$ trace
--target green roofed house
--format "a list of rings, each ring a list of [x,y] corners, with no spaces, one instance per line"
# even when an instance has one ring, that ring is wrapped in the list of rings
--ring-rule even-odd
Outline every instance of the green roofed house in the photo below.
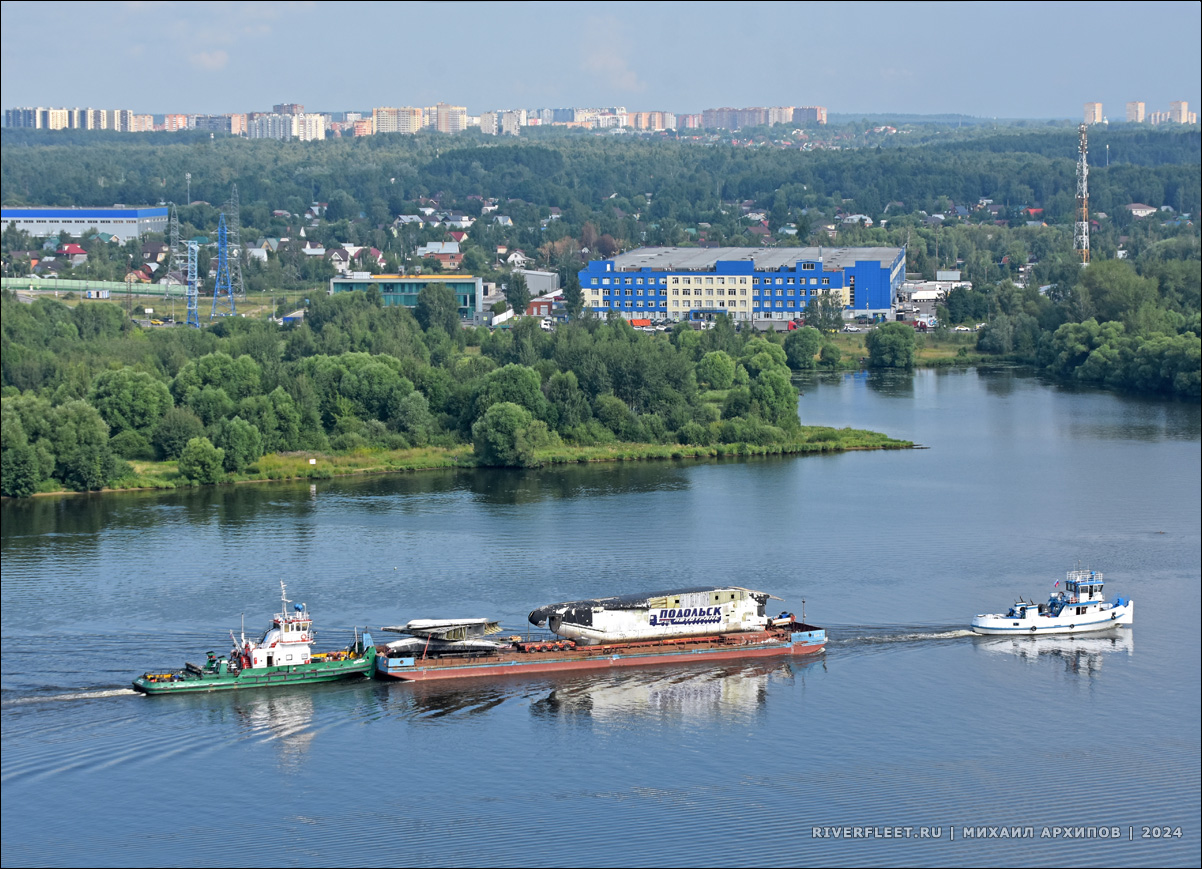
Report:
[[[412,309],[416,307],[418,296],[422,289],[431,285],[448,287],[455,294],[461,319],[468,320],[477,325],[484,323],[483,306],[483,278],[467,275],[425,274],[421,275],[373,274],[365,272],[354,272],[349,275],[336,277],[330,281],[330,294],[367,289],[373,286],[380,291],[385,306],[402,306]]]

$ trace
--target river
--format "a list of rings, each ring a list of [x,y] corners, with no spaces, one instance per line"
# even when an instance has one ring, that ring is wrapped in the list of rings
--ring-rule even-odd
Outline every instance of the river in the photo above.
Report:
[[[2,507],[2,747],[0,762],[3,865],[511,865],[534,866],[914,865],[1197,866],[1200,828],[1198,617],[1202,416],[1199,405],[1066,389],[1016,371],[979,369],[893,376],[842,375],[805,380],[799,411],[805,423],[870,428],[919,443],[924,449],[765,459],[631,463],[528,471],[447,472],[5,502]],[[315,615],[320,647],[342,646],[358,630],[424,617],[488,616],[518,628],[535,605],[593,596],[706,584],[734,584],[770,591],[832,636],[825,656],[784,663],[647,668],[611,673],[411,686],[367,681],[230,694],[145,698],[127,688],[134,676],[227,649],[229,629],[261,629],[279,604],[279,581]],[[1018,595],[1042,597],[1076,564],[1105,572],[1108,592],[1136,600],[1133,629],[1072,639],[976,638],[965,630],[973,614],[1007,608]]]

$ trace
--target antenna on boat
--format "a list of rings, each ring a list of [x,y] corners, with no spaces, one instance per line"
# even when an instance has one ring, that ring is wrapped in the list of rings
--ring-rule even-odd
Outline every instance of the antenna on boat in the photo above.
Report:
[[[280,583],[281,587],[282,613],[286,615],[288,611],[288,605],[291,601],[286,598],[286,584],[281,580]]]

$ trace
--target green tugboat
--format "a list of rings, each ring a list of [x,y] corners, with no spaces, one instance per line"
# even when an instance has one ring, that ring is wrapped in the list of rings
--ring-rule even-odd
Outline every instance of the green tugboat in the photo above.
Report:
[[[258,641],[247,640],[244,633],[239,641],[229,632],[234,645],[228,657],[209,651],[205,665],[186,663],[183,670],[145,674],[133,682],[134,689],[150,695],[298,685],[371,675],[376,654],[371,635],[365,632],[350,647],[339,651],[313,653],[310,648],[314,638],[311,618],[304,603],[295,605],[290,610],[285,585],[281,582],[282,609]]]

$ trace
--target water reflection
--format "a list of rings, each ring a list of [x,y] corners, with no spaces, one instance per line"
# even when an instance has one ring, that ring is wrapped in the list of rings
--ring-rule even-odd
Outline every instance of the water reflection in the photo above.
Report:
[[[1049,660],[1062,662],[1067,673],[1092,677],[1098,675],[1108,654],[1126,654],[1129,658],[1134,653],[1133,630],[1119,629],[1103,634],[1032,637],[1025,636],[1005,637],[979,637],[974,642],[975,647],[987,653],[1012,655],[1027,663],[1036,663]]]
[[[711,716],[735,712],[746,713],[765,702],[769,675],[782,667],[778,664],[773,667],[764,666],[749,668],[708,670],[702,673],[640,674],[600,681],[577,682],[554,689],[530,708],[537,717],[586,716],[595,719],[641,715],[677,717],[686,716]]]
[[[1026,372],[1027,378],[1033,375],[1029,369],[1018,369],[1011,367],[978,367],[975,372],[980,383],[984,386],[987,393],[994,396],[1003,397],[1009,396],[1015,392],[1020,382],[1017,372],[1022,370]]]
[[[301,765],[309,751],[316,732],[313,728],[314,717],[314,697],[311,691],[286,690],[266,693],[258,692],[252,702],[237,703],[232,708],[238,727],[244,736],[262,740],[271,740],[277,749],[278,761],[282,767],[295,767]]]
[[[680,491],[689,487],[686,468],[697,463],[666,460],[639,462],[622,462],[600,465],[560,465],[535,471],[479,470],[467,477],[468,487],[478,501],[485,504],[506,506],[527,504],[551,499],[560,500],[664,491]]]
[[[615,674],[586,679],[574,679],[557,685],[531,705],[531,713],[538,718],[586,718],[592,720],[627,719],[633,716],[684,718],[694,721],[755,713],[767,702],[769,685],[773,679],[792,680],[798,671],[815,663],[776,661],[746,665],[708,666],[703,669],[687,668],[670,672],[654,670]]]
[[[913,398],[915,391],[915,380],[913,372],[897,371],[873,371],[871,372],[859,372],[851,376],[855,380],[863,380],[869,389],[882,396],[893,398]]]

